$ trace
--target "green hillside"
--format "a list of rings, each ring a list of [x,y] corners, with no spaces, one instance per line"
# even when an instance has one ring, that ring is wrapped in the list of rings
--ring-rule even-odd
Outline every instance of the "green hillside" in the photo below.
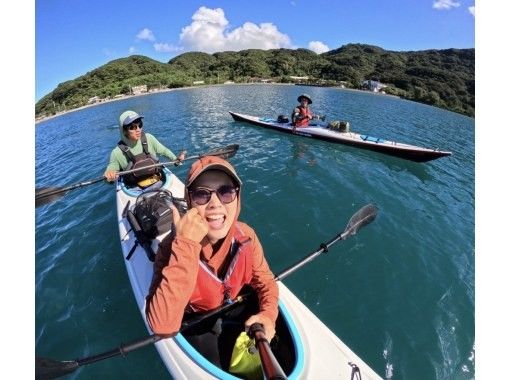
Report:
[[[387,85],[384,92],[474,117],[475,107],[475,49],[456,49],[396,52],[369,45],[350,44],[320,55],[306,49],[285,49],[263,50],[252,49],[236,52],[223,52],[211,54],[194,52],[181,54],[165,64],[146,57],[137,55],[112,61],[78,78],[59,84],[56,89],[38,101],[35,108],[36,117],[48,116],[85,105],[94,97],[98,99],[110,99],[122,94],[129,95],[133,86],[146,85],[149,90],[190,86],[196,81],[202,81],[206,84],[223,83],[228,80],[240,83],[262,79],[270,79],[275,82],[292,82],[291,76],[308,76],[308,84],[337,85],[360,89],[364,80],[375,80]]]

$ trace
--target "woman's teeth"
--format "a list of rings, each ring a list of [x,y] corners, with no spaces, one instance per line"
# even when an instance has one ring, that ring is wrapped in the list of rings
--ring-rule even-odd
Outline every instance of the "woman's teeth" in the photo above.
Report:
[[[221,228],[225,219],[225,216],[223,215],[209,215],[206,219],[209,224],[212,228]]]

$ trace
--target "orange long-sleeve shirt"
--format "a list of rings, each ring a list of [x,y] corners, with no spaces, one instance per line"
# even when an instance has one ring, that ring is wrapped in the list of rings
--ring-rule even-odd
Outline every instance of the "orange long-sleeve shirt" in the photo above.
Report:
[[[218,251],[213,254],[213,247],[208,243],[204,245],[182,237],[178,237],[166,239],[160,245],[156,258],[154,275],[150,290],[146,300],[146,316],[152,330],[157,334],[173,334],[179,331],[185,310],[195,286],[199,267],[200,257],[217,274],[230,248],[230,244],[223,244]],[[271,271],[264,256],[262,247],[254,230],[244,223],[237,222],[244,234],[252,239],[253,253],[252,279],[250,284],[258,294],[260,313],[270,319],[274,326],[278,313],[278,288]],[[230,234],[224,239],[229,243]]]

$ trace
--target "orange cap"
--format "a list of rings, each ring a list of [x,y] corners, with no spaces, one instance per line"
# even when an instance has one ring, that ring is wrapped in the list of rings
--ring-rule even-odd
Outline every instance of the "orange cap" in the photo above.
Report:
[[[199,175],[206,171],[214,169],[223,171],[228,175],[236,182],[239,187],[242,183],[236,172],[234,168],[230,163],[223,159],[216,156],[203,156],[193,163],[188,174],[186,182],[186,188],[189,188]]]

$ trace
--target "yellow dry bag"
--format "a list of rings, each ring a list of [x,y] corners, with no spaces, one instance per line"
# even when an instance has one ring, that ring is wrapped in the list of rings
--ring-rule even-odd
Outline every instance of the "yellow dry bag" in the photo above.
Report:
[[[232,354],[229,371],[240,376],[245,379],[252,380],[263,380],[263,375],[261,362],[258,350],[256,348],[254,339],[250,339],[246,332],[242,332],[238,337],[235,343]]]

